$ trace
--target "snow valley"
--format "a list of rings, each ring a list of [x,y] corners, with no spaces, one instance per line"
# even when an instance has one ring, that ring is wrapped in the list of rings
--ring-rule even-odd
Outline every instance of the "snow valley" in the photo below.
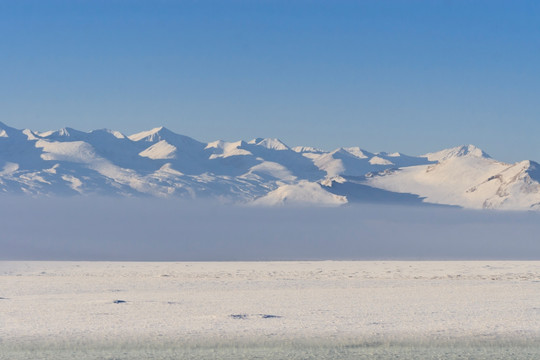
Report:
[[[5,194],[54,195],[94,195],[176,197],[191,199],[215,199],[227,203],[270,205],[289,204],[312,204],[331,206],[352,203],[372,203],[424,205],[437,204],[476,209],[540,210],[540,165],[529,160],[511,164],[497,161],[475,146],[468,145],[417,156],[409,156],[399,153],[372,153],[357,147],[345,147],[327,151],[305,146],[290,147],[277,139],[259,138],[248,141],[204,143],[161,127],[129,136],[116,131],[102,130],[84,132],[69,128],[56,131],[41,132],[15,129],[0,122],[0,191]]]

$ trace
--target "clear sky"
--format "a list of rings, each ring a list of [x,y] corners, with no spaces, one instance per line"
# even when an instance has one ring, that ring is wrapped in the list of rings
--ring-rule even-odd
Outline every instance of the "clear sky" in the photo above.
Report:
[[[310,145],[329,150],[338,146],[360,146],[371,151],[399,151],[415,155],[456,145],[473,143],[500,160],[540,159],[540,1],[434,1],[319,1],[267,0],[225,1],[49,0],[0,0],[0,120],[14,127],[47,130],[68,126],[84,130],[111,128],[129,134],[161,125],[202,141],[250,139],[256,137],[277,137],[290,145]]]

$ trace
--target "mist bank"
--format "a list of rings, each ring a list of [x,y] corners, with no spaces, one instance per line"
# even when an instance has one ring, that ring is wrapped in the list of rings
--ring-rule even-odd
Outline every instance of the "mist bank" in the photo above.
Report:
[[[4,196],[0,198],[0,260],[82,260],[125,261],[240,261],[273,260],[540,260],[540,214],[533,212],[475,211],[451,208],[377,205],[358,205],[333,208],[283,207],[244,207],[206,202],[171,199],[91,198],[35,198]]]

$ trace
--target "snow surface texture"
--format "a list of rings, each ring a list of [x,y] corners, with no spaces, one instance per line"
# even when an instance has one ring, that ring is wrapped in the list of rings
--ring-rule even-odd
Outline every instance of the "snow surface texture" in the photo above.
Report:
[[[279,140],[258,138],[250,141],[225,142],[220,140],[208,143],[203,143],[161,127],[129,136],[110,130],[95,130],[88,133],[69,128],[39,133],[28,129],[17,130],[0,122],[0,192],[11,194],[50,195],[103,195],[202,198],[217,199],[222,202],[267,205],[294,204],[313,204],[325,206],[338,206],[347,203],[439,204],[478,209],[540,210],[540,165],[532,161],[524,161],[513,164],[503,163],[490,158],[485,152],[471,145],[458,147],[420,156],[409,156],[399,153],[371,153],[358,147],[347,147],[326,151],[307,146],[290,147]]]
[[[502,346],[507,342],[537,344],[540,337],[540,286],[540,262],[328,262],[319,262],[112,263],[96,262],[0,262],[0,353],[12,359],[25,351],[28,358],[46,358],[40,349],[60,348],[67,349],[105,348],[117,344],[175,344],[179,346],[203,346],[207,344],[304,342],[377,347],[377,344],[439,344],[491,342]],[[478,359],[517,358],[517,353],[509,357],[464,357]],[[451,347],[446,356],[429,358],[451,358]],[[339,358],[339,352],[329,358]],[[221,358],[215,354],[209,358]]]

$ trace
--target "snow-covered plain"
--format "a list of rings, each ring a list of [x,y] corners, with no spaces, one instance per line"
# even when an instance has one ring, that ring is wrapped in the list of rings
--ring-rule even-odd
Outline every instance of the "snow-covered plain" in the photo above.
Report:
[[[204,358],[234,359],[241,358],[301,358],[358,359],[421,358],[528,359],[540,357],[540,262],[404,262],[325,261],[321,262],[145,262],[0,262],[0,359],[151,359]]]

